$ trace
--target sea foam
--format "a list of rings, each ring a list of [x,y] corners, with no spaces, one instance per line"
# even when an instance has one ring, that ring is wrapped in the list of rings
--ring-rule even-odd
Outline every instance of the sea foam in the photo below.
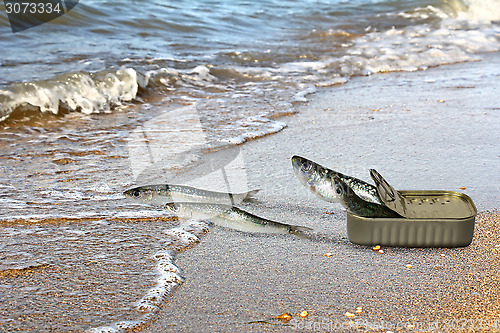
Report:
[[[156,315],[177,286],[183,283],[184,279],[181,275],[181,270],[174,263],[176,254],[194,245],[200,241],[199,237],[208,232],[209,228],[208,222],[195,220],[189,220],[177,227],[168,230],[164,233],[168,238],[166,244],[165,249],[159,251],[152,256],[156,263],[156,285],[147,291],[145,295],[139,300],[134,305],[136,319],[128,321],[120,321],[107,326],[103,326],[87,330],[87,332],[97,333],[114,332],[130,332],[141,328],[147,325]]]
[[[130,68],[125,68],[114,71],[106,71],[95,73],[86,73],[82,72],[65,74],[46,80],[13,84],[0,90],[0,121],[5,120],[15,109],[36,110],[58,114],[62,108],[71,111],[79,111],[86,114],[97,113],[110,110],[114,106],[119,105],[124,101],[130,101],[136,97],[138,90],[137,75],[136,71]]]

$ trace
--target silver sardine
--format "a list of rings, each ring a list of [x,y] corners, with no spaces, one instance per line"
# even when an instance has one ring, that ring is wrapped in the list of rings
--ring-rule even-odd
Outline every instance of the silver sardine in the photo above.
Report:
[[[216,225],[246,232],[271,233],[286,234],[290,233],[296,235],[301,236],[304,231],[310,231],[313,229],[306,227],[286,224],[266,219],[252,214],[236,207],[227,205],[204,203],[182,202],[167,203],[165,207],[168,211],[180,217],[198,219],[204,219],[212,221]]]
[[[126,196],[142,203],[157,206],[163,206],[168,203],[175,202],[188,202],[211,203],[225,204],[230,205],[237,204],[243,201],[252,199],[252,197],[260,190],[253,190],[248,192],[236,193],[230,193],[218,192],[200,189],[188,186],[180,185],[161,184],[157,185],[149,185],[136,187],[128,190],[123,193]]]
[[[297,156],[292,156],[292,163],[294,171],[301,183],[317,196],[322,199],[329,202],[340,203],[342,199],[340,193],[336,193],[334,177],[337,177],[351,188],[354,193],[362,199],[369,202],[380,204],[382,204],[377,191],[376,187],[362,180],[348,176],[336,171],[331,170],[303,157]]]
[[[333,180],[335,184],[335,192],[339,194],[341,198],[340,202],[342,206],[352,213],[364,217],[370,217],[374,218],[379,217],[401,217],[401,216],[384,205],[366,201],[359,197],[346,183],[341,180],[339,176],[333,175]]]

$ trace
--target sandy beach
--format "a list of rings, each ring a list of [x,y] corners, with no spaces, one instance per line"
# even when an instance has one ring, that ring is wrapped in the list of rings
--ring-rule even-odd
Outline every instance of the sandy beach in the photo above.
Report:
[[[499,136],[500,130],[500,0],[373,0],[179,1],[64,1],[65,9],[55,17],[9,1],[0,2],[0,248],[0,332],[70,332],[103,333],[154,332],[311,332],[500,332],[499,274],[500,236]],[[331,169],[371,182],[369,169],[376,169],[395,189],[456,191],[471,197],[478,211],[473,242],[466,248],[412,248],[360,246],[348,240],[346,213],[342,206],[321,200],[302,185],[292,170],[291,157],[297,154]],[[452,238],[461,232],[412,226],[398,235]],[[414,202],[436,217],[436,205],[456,217],[462,210],[442,199]],[[241,209],[270,221],[255,225]],[[238,202],[251,193],[252,201]],[[288,321],[276,318],[288,312]],[[229,212],[223,204],[236,205]]]
[[[477,331],[500,332],[500,278],[499,164],[500,102],[497,89],[500,83],[500,54],[489,54],[480,62],[449,65],[417,72],[384,74],[354,78],[347,84],[318,91],[298,114],[283,119],[289,126],[280,133],[240,145],[251,187],[262,189],[257,197],[259,202],[242,206],[248,211],[274,220],[314,228],[309,240],[286,235],[258,235],[213,227],[196,247],[180,254],[176,262],[186,280],[163,308],[159,318],[144,331],[224,332],[353,331],[387,332],[394,331],[473,332]],[[440,189],[464,192],[473,199],[479,211],[472,244],[465,248],[382,248],[384,253],[375,252],[369,247],[352,244],[347,238],[345,213],[340,205],[323,202],[308,192],[293,175],[290,159],[293,155],[302,155],[324,165],[350,175],[369,180],[368,168],[376,168],[396,189]],[[285,312],[293,315],[289,322],[278,321],[275,317]],[[302,310],[309,313],[304,319],[298,315]]]

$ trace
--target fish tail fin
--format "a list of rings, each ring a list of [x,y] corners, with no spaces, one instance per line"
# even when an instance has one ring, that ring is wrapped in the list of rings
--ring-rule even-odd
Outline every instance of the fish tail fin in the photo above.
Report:
[[[243,201],[250,202],[255,202],[256,200],[256,198],[254,196],[261,190],[259,189],[254,189],[256,190],[252,190],[246,193],[248,194],[243,198]]]
[[[313,229],[308,227],[291,225],[289,229],[289,233],[299,237],[302,238],[308,238],[308,237],[304,232],[312,231]]]
[[[313,229],[308,227],[300,226],[291,226],[291,230],[303,232],[308,231],[312,231]]]

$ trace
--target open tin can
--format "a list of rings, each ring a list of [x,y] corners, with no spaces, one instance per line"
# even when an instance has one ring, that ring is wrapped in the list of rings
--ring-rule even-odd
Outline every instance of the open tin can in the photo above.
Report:
[[[349,240],[354,243],[364,245],[377,245],[415,247],[462,247],[470,244],[473,237],[475,218],[477,214],[477,210],[471,198],[462,193],[450,191],[396,191],[374,170],[370,170],[372,177],[376,184],[381,201],[389,208],[401,215],[401,218],[381,218],[363,217],[347,212],[347,232]]]

